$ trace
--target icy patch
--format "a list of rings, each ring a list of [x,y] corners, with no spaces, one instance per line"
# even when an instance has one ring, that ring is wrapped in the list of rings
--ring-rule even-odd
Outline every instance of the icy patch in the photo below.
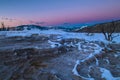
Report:
[[[110,71],[104,68],[100,68],[100,70],[102,73],[102,78],[104,78],[106,80],[115,80],[111,73],[110,72]]]

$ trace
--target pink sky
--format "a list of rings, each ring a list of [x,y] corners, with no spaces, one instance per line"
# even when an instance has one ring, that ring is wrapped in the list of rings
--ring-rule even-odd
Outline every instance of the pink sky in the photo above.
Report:
[[[27,24],[36,24],[36,23],[43,26],[57,25],[67,23],[75,24],[84,23],[94,22],[98,21],[98,22],[103,20],[104,21],[111,20],[115,20],[120,19],[120,4],[119,6],[120,0],[84,0],[48,0],[20,0],[22,1],[14,0],[10,0],[12,1],[6,0],[2,0],[4,1],[0,1],[0,11],[1,9],[0,18],[0,22],[4,22],[6,25],[7,26],[13,26]]]

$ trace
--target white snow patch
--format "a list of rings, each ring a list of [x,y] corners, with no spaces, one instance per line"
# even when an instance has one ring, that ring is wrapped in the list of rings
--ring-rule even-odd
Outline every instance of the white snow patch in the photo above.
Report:
[[[77,66],[81,63],[79,62],[81,61],[77,60],[75,65],[72,71],[74,75],[75,75],[84,79],[89,80],[95,80],[92,78],[87,78],[80,75],[79,74],[77,70]]]
[[[100,70],[102,73],[102,78],[104,78],[106,80],[115,80],[110,71],[104,68],[100,68]]]
[[[61,45],[61,44],[57,42],[53,42],[49,40],[48,39],[48,43],[51,44],[51,48],[60,47]]]
[[[95,49],[94,54],[99,54],[100,52],[100,50],[101,52],[103,48],[96,44],[94,45],[96,46]]]
[[[79,41],[76,45],[78,46],[78,50],[82,50],[81,47],[81,43]]]
[[[94,55],[96,62],[97,67],[99,65],[99,61]]]
[[[86,25],[79,28],[82,29],[88,26]]]
[[[102,54],[100,53],[102,49],[102,47],[100,47],[100,46],[96,44],[96,46],[94,52],[95,53],[90,53],[90,55],[84,59],[82,60],[81,61],[81,62],[85,62],[85,61],[90,59],[90,58],[94,57],[96,61],[96,65],[98,66],[99,65],[99,61],[98,60],[95,56],[97,54]]]
[[[115,54],[114,55],[116,58],[120,55]]]
[[[78,61],[80,60],[77,60],[75,65],[72,71],[74,75],[79,76],[80,76],[77,70],[77,64],[78,66],[80,62]]]
[[[30,30],[16,31],[0,31],[0,36],[4,35],[4,36],[8,37],[19,36],[29,36],[33,34],[40,34],[38,35],[42,34],[49,35],[54,34],[58,34],[56,35],[62,36],[58,38],[58,40],[63,39],[73,38],[84,39],[87,41],[101,41],[107,43],[109,42],[107,40],[106,42],[104,35],[101,33],[93,33],[95,34],[91,36],[87,36],[86,33],[81,33],[67,32],[60,30],[56,30],[52,29],[48,30],[42,30],[32,29],[34,30]],[[120,36],[118,36],[114,38],[113,41],[117,43],[120,43]],[[120,33],[115,33],[116,35],[120,35]]]
[[[67,44],[63,44],[69,47],[75,47],[75,44],[74,46],[73,42],[68,43],[70,44],[65,43]]]
[[[103,59],[107,62],[108,65],[110,62],[108,59]]]

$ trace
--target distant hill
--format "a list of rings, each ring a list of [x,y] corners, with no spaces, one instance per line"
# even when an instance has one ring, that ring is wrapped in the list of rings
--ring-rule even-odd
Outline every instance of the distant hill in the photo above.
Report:
[[[38,25],[22,25],[15,27],[11,28],[11,30],[18,30],[16,31],[29,30],[35,29],[42,30],[47,30],[48,28],[47,27],[43,27]]]
[[[30,30],[35,29],[44,30],[49,29],[47,27],[43,27],[38,25],[20,25],[22,26],[17,26],[16,29],[19,30]]]
[[[116,27],[115,32],[118,32],[116,33],[120,32],[120,20],[117,21],[110,22],[98,24],[91,26],[86,27],[74,30],[74,32],[83,32],[96,33],[100,33],[101,31],[101,27],[104,27],[106,31],[111,27],[113,26],[112,23],[114,22],[114,23]]]
[[[87,24],[74,24],[66,23],[59,25],[50,27],[53,29],[60,29],[66,31],[72,31],[78,29],[82,26],[85,26]]]

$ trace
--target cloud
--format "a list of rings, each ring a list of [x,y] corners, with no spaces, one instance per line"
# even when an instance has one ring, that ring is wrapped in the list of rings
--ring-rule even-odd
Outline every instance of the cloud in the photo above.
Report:
[[[41,25],[46,24],[46,22],[35,22],[35,24]]]
[[[4,20],[12,22],[12,21],[16,20],[16,19],[4,17],[0,18],[3,20]]]
[[[37,22],[32,20],[28,21],[32,24],[43,25],[47,23],[43,21],[39,22],[37,20]]]
[[[31,23],[35,23],[35,21],[30,20],[29,22]]]

